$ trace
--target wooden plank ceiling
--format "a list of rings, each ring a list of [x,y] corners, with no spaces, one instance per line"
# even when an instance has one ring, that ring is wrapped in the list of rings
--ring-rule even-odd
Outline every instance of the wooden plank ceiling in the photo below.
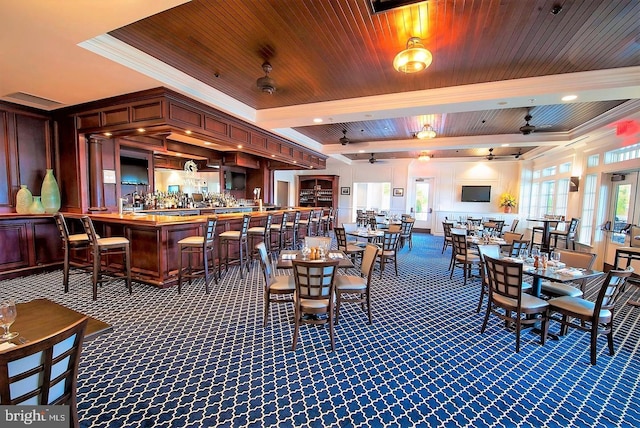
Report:
[[[328,101],[524,78],[640,65],[640,3],[636,0],[597,1],[571,0],[435,0],[420,2],[378,13],[373,12],[371,0],[194,0],[185,4],[110,32],[115,37],[161,60],[255,109],[265,109]],[[345,129],[351,142],[403,139],[411,138],[425,123],[425,117],[416,116],[361,122],[335,123],[295,128],[301,133],[323,144],[337,144]],[[429,115],[429,121],[440,137],[513,134],[524,124],[525,108]],[[568,131],[605,113],[626,100],[537,106],[530,110],[537,133]],[[394,57],[412,36],[420,37],[435,59],[426,72],[403,75],[394,70],[391,64]],[[276,80],[277,92],[270,96],[260,92],[256,86],[256,79],[264,75],[260,65],[269,60],[273,69],[269,76]],[[557,4],[563,8],[559,14],[550,13]],[[393,5],[391,0],[377,0],[383,5]],[[415,156],[409,152],[392,157]]]

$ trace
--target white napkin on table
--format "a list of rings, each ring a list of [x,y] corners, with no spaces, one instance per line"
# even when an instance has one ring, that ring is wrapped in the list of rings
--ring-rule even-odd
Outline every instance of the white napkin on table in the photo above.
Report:
[[[289,260],[296,259],[296,254],[294,253],[286,253],[282,254],[282,259],[285,260]]]
[[[564,269],[559,269],[555,272],[558,274],[562,275],[566,275],[577,276],[582,275],[582,271],[579,270],[574,268],[562,268]]]

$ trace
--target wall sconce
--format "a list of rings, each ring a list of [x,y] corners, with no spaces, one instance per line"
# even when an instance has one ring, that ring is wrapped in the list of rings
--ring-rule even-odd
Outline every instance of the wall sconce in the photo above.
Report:
[[[572,176],[570,179],[569,188],[569,192],[578,192],[579,188],[579,184],[580,180],[579,176]]]

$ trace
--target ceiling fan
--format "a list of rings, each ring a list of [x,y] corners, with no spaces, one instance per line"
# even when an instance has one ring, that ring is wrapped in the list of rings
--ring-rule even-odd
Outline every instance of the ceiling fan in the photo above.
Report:
[[[275,80],[268,75],[273,70],[271,65],[267,60],[262,64],[262,68],[265,73],[264,76],[257,79],[256,84],[259,90],[264,93],[271,95],[276,92],[276,88],[277,89]]]
[[[522,155],[522,149],[518,149],[518,153],[512,153],[507,156],[498,156],[494,154],[494,148],[489,148],[489,152],[485,157],[486,159],[490,161],[496,159],[501,159],[509,158],[513,155],[515,159],[519,159]]]
[[[535,131],[536,127],[532,125],[528,124],[532,119],[533,118],[530,113],[531,108],[527,108],[527,113],[524,118],[526,122],[526,124],[525,125],[520,127],[519,130],[523,135],[528,135]]]
[[[341,145],[345,146],[349,144],[350,142],[346,135],[347,131],[345,128],[342,132],[343,132],[343,137],[340,138],[339,141]]]

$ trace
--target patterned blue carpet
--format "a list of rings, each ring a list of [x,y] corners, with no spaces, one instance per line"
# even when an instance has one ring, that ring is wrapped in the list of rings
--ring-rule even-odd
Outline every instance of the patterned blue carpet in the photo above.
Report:
[[[640,310],[623,303],[639,290],[633,287],[625,295],[616,317],[616,356],[609,357],[604,339],[599,340],[598,366],[590,366],[588,334],[577,331],[541,347],[535,334],[524,332],[520,354],[515,353],[515,336],[493,317],[485,334],[479,334],[483,313],[475,314],[480,284],[475,280],[464,287],[459,273],[449,280],[449,250],[441,256],[442,238],[415,233],[413,250],[402,249],[399,261],[400,277],[387,268],[381,281],[374,273],[373,296],[374,324],[369,326],[360,307],[344,305],[336,332],[336,352],[330,353],[327,329],[303,325],[297,351],[290,351],[293,330],[291,305],[273,305],[267,329],[262,326],[262,276],[257,262],[243,281],[234,267],[207,296],[202,281],[183,288],[182,296],[175,289],[161,290],[135,283],[132,297],[118,281],[104,286],[93,303],[89,275],[72,275],[70,293],[62,293],[62,271],[0,282],[1,294],[23,301],[45,297],[114,325],[114,330],[84,344],[80,369],[78,398],[80,423],[84,427],[244,427],[248,426],[319,427],[419,426],[528,427],[640,426]],[[587,296],[594,294],[592,283]]]

